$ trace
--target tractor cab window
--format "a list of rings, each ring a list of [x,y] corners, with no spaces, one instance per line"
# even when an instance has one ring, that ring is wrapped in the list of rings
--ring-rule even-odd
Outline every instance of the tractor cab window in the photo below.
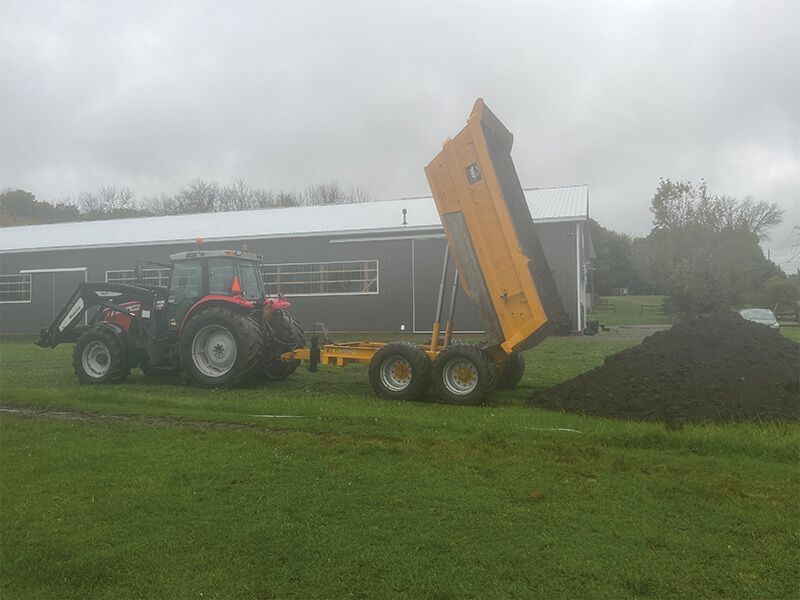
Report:
[[[230,259],[217,259],[213,258],[208,260],[209,284],[209,293],[214,294],[229,295],[234,281],[235,273],[235,262]]]
[[[202,265],[198,262],[182,262],[175,262],[171,275],[168,301],[177,304],[185,300],[193,299],[199,297],[202,292]]]
[[[249,300],[258,300],[262,299],[264,295],[263,290],[263,280],[257,265],[253,262],[249,261],[241,261],[239,267],[241,282],[242,292],[245,298]]]

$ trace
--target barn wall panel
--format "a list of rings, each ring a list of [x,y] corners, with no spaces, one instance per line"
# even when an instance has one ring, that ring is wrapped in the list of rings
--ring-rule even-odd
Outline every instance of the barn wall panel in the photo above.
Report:
[[[263,254],[265,263],[316,262],[365,259],[379,261],[379,293],[371,295],[313,296],[291,298],[294,313],[305,327],[309,328],[316,322],[326,322],[331,330],[348,331],[399,331],[402,324],[410,332],[415,309],[417,330],[429,330],[437,296],[445,243],[443,239],[416,240],[414,250],[416,257],[412,264],[412,243],[410,239],[332,243],[330,235],[315,237],[247,240],[250,251]],[[86,267],[89,281],[103,281],[107,270],[134,269],[137,259],[167,262],[169,254],[193,249],[182,243],[122,248],[61,250],[46,252],[0,254],[0,274],[12,274],[23,270]],[[543,223],[536,227],[567,312],[575,319],[577,297],[575,223]],[[40,277],[34,285],[32,302],[28,304],[0,304],[0,333],[34,333],[50,324],[53,293],[59,299],[67,297],[74,289],[74,278],[56,277],[54,292]],[[457,301],[456,324],[459,330],[479,330],[483,328],[477,310],[461,291]],[[204,245],[209,250],[235,247],[229,242]],[[452,279],[448,277],[448,298]]]

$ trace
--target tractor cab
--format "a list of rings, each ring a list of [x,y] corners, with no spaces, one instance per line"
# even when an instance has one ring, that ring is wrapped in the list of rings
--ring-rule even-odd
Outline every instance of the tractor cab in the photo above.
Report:
[[[216,300],[233,300],[245,307],[259,308],[263,305],[266,296],[265,289],[259,266],[263,256],[247,252],[230,250],[208,251],[196,250],[171,255],[172,271],[166,300],[167,304],[166,308],[170,318],[180,324],[189,310],[198,303]]]

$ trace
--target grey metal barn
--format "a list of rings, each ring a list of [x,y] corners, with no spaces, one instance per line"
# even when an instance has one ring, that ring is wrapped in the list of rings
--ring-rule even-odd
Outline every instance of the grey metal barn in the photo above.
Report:
[[[292,301],[294,314],[307,329],[316,322],[325,322],[332,331],[430,331],[446,243],[432,198],[415,198],[392,201],[318,207],[307,207],[42,225],[0,229],[0,333],[33,333],[49,325],[80,281],[132,281],[137,260],[166,261],[169,254],[194,248],[196,237],[205,238],[204,249],[240,248],[246,242],[250,251],[264,254],[262,271],[270,293],[283,293]],[[587,289],[591,243],[588,226],[588,186],[530,189],[524,192],[566,310],[571,315],[574,331],[583,329],[590,299]],[[463,293],[459,292],[455,322],[457,330],[477,332],[483,328],[476,309]],[[149,282],[166,284],[170,271],[153,267],[144,273]]]

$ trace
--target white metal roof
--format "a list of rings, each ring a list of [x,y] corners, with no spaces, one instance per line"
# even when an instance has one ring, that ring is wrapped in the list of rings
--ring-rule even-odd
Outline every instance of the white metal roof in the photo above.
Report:
[[[281,208],[244,211],[64,223],[0,228],[0,253],[80,248],[151,245],[166,243],[189,243],[200,237],[210,241],[309,236],[331,234],[359,234],[375,232],[403,232],[438,229],[442,226],[432,197],[417,198],[344,205]],[[529,189],[524,194],[535,222],[544,222],[585,220],[588,216],[588,185]],[[402,225],[402,209],[406,211],[407,226]]]

